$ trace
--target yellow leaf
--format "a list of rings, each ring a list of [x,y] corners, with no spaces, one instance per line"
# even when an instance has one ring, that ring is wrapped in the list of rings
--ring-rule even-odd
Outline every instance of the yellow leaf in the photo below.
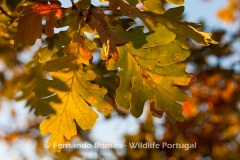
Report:
[[[92,128],[98,116],[90,107],[89,105],[94,106],[99,111],[106,115],[112,111],[112,107],[104,98],[104,96],[107,92],[107,90],[89,82],[95,79],[96,75],[93,71],[89,70],[86,73],[83,69],[83,63],[88,64],[92,57],[88,49],[83,42],[84,42],[84,37],[80,35],[80,32],[76,32],[72,41],[64,50],[66,56],[47,62],[43,69],[51,72],[52,80],[41,80],[34,90],[35,94],[38,99],[35,105],[38,114],[49,115],[40,125],[42,135],[51,134],[48,144],[51,152],[57,151],[61,151],[61,145],[65,144],[64,137],[70,140],[72,136],[77,134],[75,121],[84,130]],[[50,107],[56,112],[52,114]],[[61,70],[67,68],[67,71]]]

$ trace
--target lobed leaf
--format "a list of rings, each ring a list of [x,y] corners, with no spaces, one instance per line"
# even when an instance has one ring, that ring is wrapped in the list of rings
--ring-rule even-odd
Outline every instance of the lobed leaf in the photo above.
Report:
[[[183,44],[185,44],[187,39],[190,38],[194,40],[201,45],[205,46],[211,44],[209,43],[216,44],[217,44],[217,42],[211,39],[211,34],[199,31],[195,28],[199,28],[199,25],[197,25],[193,23],[184,22],[180,22],[176,19],[183,13],[184,9],[184,6],[172,9],[170,9],[163,14],[158,14],[153,12],[145,11],[141,11],[136,8],[131,6],[124,1],[122,0],[117,1],[113,0],[109,0],[110,6],[115,12],[115,13],[133,18],[140,18],[148,28],[149,30],[153,30],[158,27],[162,25],[163,25],[167,28],[172,31],[176,34],[176,39],[180,40]],[[178,2],[180,3],[180,1],[175,1],[175,3]]]
[[[156,108],[152,115],[158,116],[157,112],[164,112],[168,113],[171,120],[175,119],[181,121],[185,118],[181,115],[182,108],[179,102],[188,101],[188,95],[179,89],[177,86],[182,85],[188,85],[191,79],[191,76],[185,72],[185,65],[181,62],[187,59],[190,54],[189,50],[182,47],[182,42],[176,40],[176,36],[175,33],[169,30],[164,26],[160,26],[147,33],[143,33],[142,27],[138,27],[132,28],[127,31],[123,29],[122,24],[130,23],[127,21],[115,22],[113,20],[111,26],[116,33],[123,36],[124,38],[129,39],[129,42],[123,46],[118,47],[119,57],[118,63],[114,65],[112,58],[109,63],[108,69],[113,70],[120,67],[118,74],[120,78],[120,85],[116,92],[116,104],[125,110],[130,109],[131,114],[136,117],[141,116],[144,104],[147,100]],[[111,21],[108,18],[107,21]]]
[[[105,48],[105,52],[102,56],[104,60],[107,60],[109,55],[113,56],[115,60],[116,62],[118,58],[117,52],[116,45],[121,45],[127,43],[128,40],[127,40],[116,35],[108,26],[104,19],[104,14],[102,11],[98,10],[92,5],[89,10],[86,21],[93,30],[97,30],[98,33],[100,37],[102,43]]]
[[[191,79],[191,76],[185,72],[185,65],[178,62],[183,60],[187,58],[190,54],[188,50],[182,48],[180,42],[172,42],[168,44],[157,47],[146,49],[134,49],[130,42],[122,47],[118,47],[119,55],[119,60],[115,68],[120,67],[120,70],[118,74],[120,78],[120,85],[116,92],[116,104],[126,110],[130,109],[131,114],[135,117],[141,116],[143,109],[144,103],[148,100],[156,105],[156,109],[162,111],[168,110],[175,119],[179,121],[183,121],[184,117],[182,115],[182,107],[178,102],[188,101],[188,95],[182,91],[176,86],[181,85],[188,85]],[[176,49],[171,50],[173,45],[176,45]],[[108,69],[114,69],[113,65]],[[180,54],[177,56],[174,54],[176,53]],[[181,58],[178,60],[176,59]]]
[[[42,110],[46,109],[43,115],[48,115],[50,106],[55,110],[56,114],[51,114],[41,123],[40,128],[43,135],[51,133],[51,136],[48,143],[52,152],[62,150],[53,144],[64,144],[64,137],[70,140],[71,137],[77,134],[74,119],[80,127],[85,130],[91,128],[95,123],[98,116],[89,106],[89,104],[95,107],[99,111],[106,115],[112,111],[112,106],[104,99],[104,95],[108,92],[105,88],[101,88],[97,85],[89,82],[95,79],[96,75],[93,71],[89,70],[86,73],[83,69],[83,63],[88,64],[92,57],[88,49],[83,42],[84,42],[84,37],[78,32],[75,33],[72,41],[64,50],[64,52],[67,56],[59,58],[54,60],[48,61],[44,67],[45,70],[52,72],[51,75],[54,80],[41,80],[38,84],[34,91],[38,100],[35,105],[37,109]],[[64,68],[68,70],[58,71]]]
[[[62,16],[63,17],[65,13],[65,9],[61,8],[61,4],[59,3],[53,2],[50,4],[41,3],[37,5],[20,6],[17,10],[19,14],[18,17],[19,21],[18,19],[17,33],[15,39],[15,44],[16,46],[19,40],[25,43],[25,42],[29,41],[29,45],[33,45],[37,39],[42,37],[42,20],[45,16],[46,22],[44,29],[45,27],[45,33],[48,37],[52,37],[54,33],[54,27],[58,27],[59,26],[57,22],[57,20],[59,20],[61,24],[62,20]]]

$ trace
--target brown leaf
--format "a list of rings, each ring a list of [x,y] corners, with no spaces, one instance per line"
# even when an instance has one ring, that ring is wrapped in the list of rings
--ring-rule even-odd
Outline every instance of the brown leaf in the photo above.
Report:
[[[37,39],[42,37],[42,20],[44,16],[46,18],[45,31],[46,35],[49,37],[53,36],[54,32],[54,27],[58,27],[57,20],[58,18],[61,22],[63,16],[65,13],[65,9],[61,8],[61,4],[57,3],[52,3],[50,4],[40,4],[36,5],[20,6],[17,10],[19,14],[18,16],[19,22],[18,20],[17,34],[15,38],[15,45],[17,45],[18,41],[27,42],[27,40],[29,41],[29,45],[33,45]]]
[[[116,45],[122,45],[128,42],[129,41],[125,39],[120,37],[113,32],[108,26],[104,19],[104,14],[101,10],[97,10],[93,5],[91,5],[86,21],[88,24],[92,29],[97,31],[100,37],[104,50],[103,48],[104,54],[102,51],[102,58],[106,60],[108,59],[109,55],[113,56],[115,61],[116,62],[118,58],[117,52]]]

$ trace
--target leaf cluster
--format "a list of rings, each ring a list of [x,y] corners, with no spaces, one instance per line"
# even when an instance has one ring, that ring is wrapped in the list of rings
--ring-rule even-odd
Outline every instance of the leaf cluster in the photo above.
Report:
[[[40,55],[35,57],[43,66],[44,73],[50,73],[51,78],[38,80],[30,87],[35,92],[34,107],[38,115],[47,116],[40,125],[42,135],[51,134],[48,144],[51,152],[62,150],[53,146],[54,142],[61,144],[65,143],[66,139],[70,140],[72,136],[77,134],[76,125],[79,125],[83,130],[92,128],[98,117],[96,112],[93,107],[98,111],[106,115],[112,112],[114,106],[120,108],[125,111],[130,110],[130,113],[136,118],[142,115],[143,109],[145,102],[149,102],[152,115],[160,118],[165,112],[172,121],[183,121],[182,108],[180,102],[184,102],[188,100],[189,96],[178,87],[185,86],[190,83],[192,76],[185,72],[185,65],[183,61],[187,59],[190,54],[187,40],[192,39],[201,45],[205,46],[218,43],[210,38],[212,34],[198,31],[200,25],[187,22],[182,22],[178,20],[184,11],[184,6],[181,6],[165,10],[162,2],[157,0],[152,1],[148,0],[141,1],[145,9],[140,9],[135,6],[140,2],[136,0],[108,0],[109,8],[105,8],[97,7],[91,4],[90,0],[83,0],[72,4],[72,8],[63,8],[58,0],[45,0],[33,1],[27,0],[22,5],[17,8],[18,14],[15,19],[12,19],[10,24],[17,24],[17,32],[14,40],[15,46],[13,47],[17,50],[18,42],[27,43],[30,45],[34,45],[37,39],[41,39],[43,33],[46,37],[45,41],[48,45],[39,50],[38,55]],[[106,69],[108,74],[117,72],[119,79],[115,82],[118,86],[111,90],[111,87],[105,83],[99,83],[97,75],[91,66],[94,52],[95,52],[101,48],[101,60],[106,65]],[[181,0],[168,0],[168,2],[178,5],[182,5],[185,2]],[[143,26],[134,27],[136,18],[138,18],[143,22]],[[54,28],[67,27],[67,30],[54,33]],[[90,34],[94,35],[92,40],[86,35]],[[145,26],[148,30],[148,33],[143,32]],[[110,10],[113,14],[108,14],[105,10]],[[114,102],[110,103],[111,95]],[[38,76],[42,77],[43,73]]]

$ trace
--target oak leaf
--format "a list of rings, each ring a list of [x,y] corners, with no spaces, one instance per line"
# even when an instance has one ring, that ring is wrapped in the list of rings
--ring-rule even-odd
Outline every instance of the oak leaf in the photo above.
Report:
[[[128,42],[129,41],[125,39],[120,37],[113,32],[108,26],[104,19],[104,13],[100,10],[98,10],[92,5],[89,10],[86,21],[90,27],[98,32],[99,36],[104,47],[103,52],[104,50],[104,54],[102,54],[103,59],[106,60],[110,57],[107,56],[112,55],[110,56],[114,57],[115,61],[116,62],[118,58],[116,46],[124,44]]]
[[[40,125],[41,132],[43,135],[51,133],[48,143],[52,152],[61,150],[62,148],[54,147],[54,143],[61,144],[65,143],[64,138],[65,136],[69,141],[72,136],[76,135],[77,132],[74,120],[76,120],[77,124],[84,130],[89,129],[94,125],[98,116],[96,112],[90,108],[89,104],[93,106],[99,111],[106,115],[112,111],[112,106],[103,98],[107,91],[106,89],[95,84],[88,82],[95,79],[96,75],[92,70],[84,71],[83,68],[83,63],[88,64],[92,57],[88,49],[84,44],[84,37],[78,32],[76,32],[71,43],[64,49],[65,56],[54,60],[48,61],[44,67],[44,69],[50,72],[53,80],[40,80],[34,91],[38,99],[35,105],[36,108],[40,110],[43,114],[48,116]],[[48,110],[49,107],[53,108],[56,113],[43,112],[43,110]]]
[[[25,42],[29,41],[29,45],[33,45],[37,39],[42,37],[42,20],[45,16],[46,22],[45,26],[44,24],[45,34],[49,37],[53,36],[54,32],[54,27],[58,27],[59,26],[57,22],[58,19],[61,24],[62,22],[62,17],[63,17],[65,13],[65,9],[61,7],[61,3],[41,4],[41,3],[37,5],[19,6],[17,10],[19,14],[18,19],[17,34],[15,38],[15,44],[16,46],[19,40],[25,43]]]
[[[211,39],[211,35],[212,34],[203,32],[196,30],[202,25],[197,25],[193,23],[183,22],[181,22],[177,20],[184,10],[183,6],[171,9],[170,9],[162,14],[158,14],[153,12],[147,11],[141,11],[136,8],[131,6],[124,1],[122,0],[109,0],[110,6],[112,10],[116,13],[120,15],[127,16],[131,18],[137,18],[137,17],[141,19],[150,31],[162,25],[163,25],[168,29],[172,31],[176,34],[176,39],[182,42],[182,45],[185,45],[187,39],[190,38],[194,40],[201,45],[206,46],[210,44],[210,43],[215,44],[217,44],[217,42]],[[180,4],[185,1],[182,1],[182,2],[178,0],[174,1],[174,0],[170,2],[172,2],[176,4]]]
[[[131,114],[135,117],[141,116],[143,109],[144,103],[149,100],[151,102],[155,102],[156,106],[156,109],[165,111],[167,109],[174,118],[179,121],[183,121],[185,119],[182,115],[182,109],[181,105],[176,102],[183,102],[188,100],[188,95],[179,89],[177,86],[182,85],[188,85],[191,79],[191,76],[185,72],[185,65],[177,62],[182,61],[187,58],[190,54],[188,50],[182,48],[180,42],[172,42],[168,44],[157,47],[146,49],[134,49],[131,43],[130,43],[123,45],[125,46],[118,47],[119,53],[119,60],[115,68],[120,68],[118,74],[120,78],[120,85],[116,92],[116,101],[117,105],[126,110],[130,109]],[[109,60],[111,65],[112,63],[113,60]],[[172,46],[176,46],[174,48],[172,51]],[[109,67],[109,69],[114,69],[114,67],[112,68]]]

